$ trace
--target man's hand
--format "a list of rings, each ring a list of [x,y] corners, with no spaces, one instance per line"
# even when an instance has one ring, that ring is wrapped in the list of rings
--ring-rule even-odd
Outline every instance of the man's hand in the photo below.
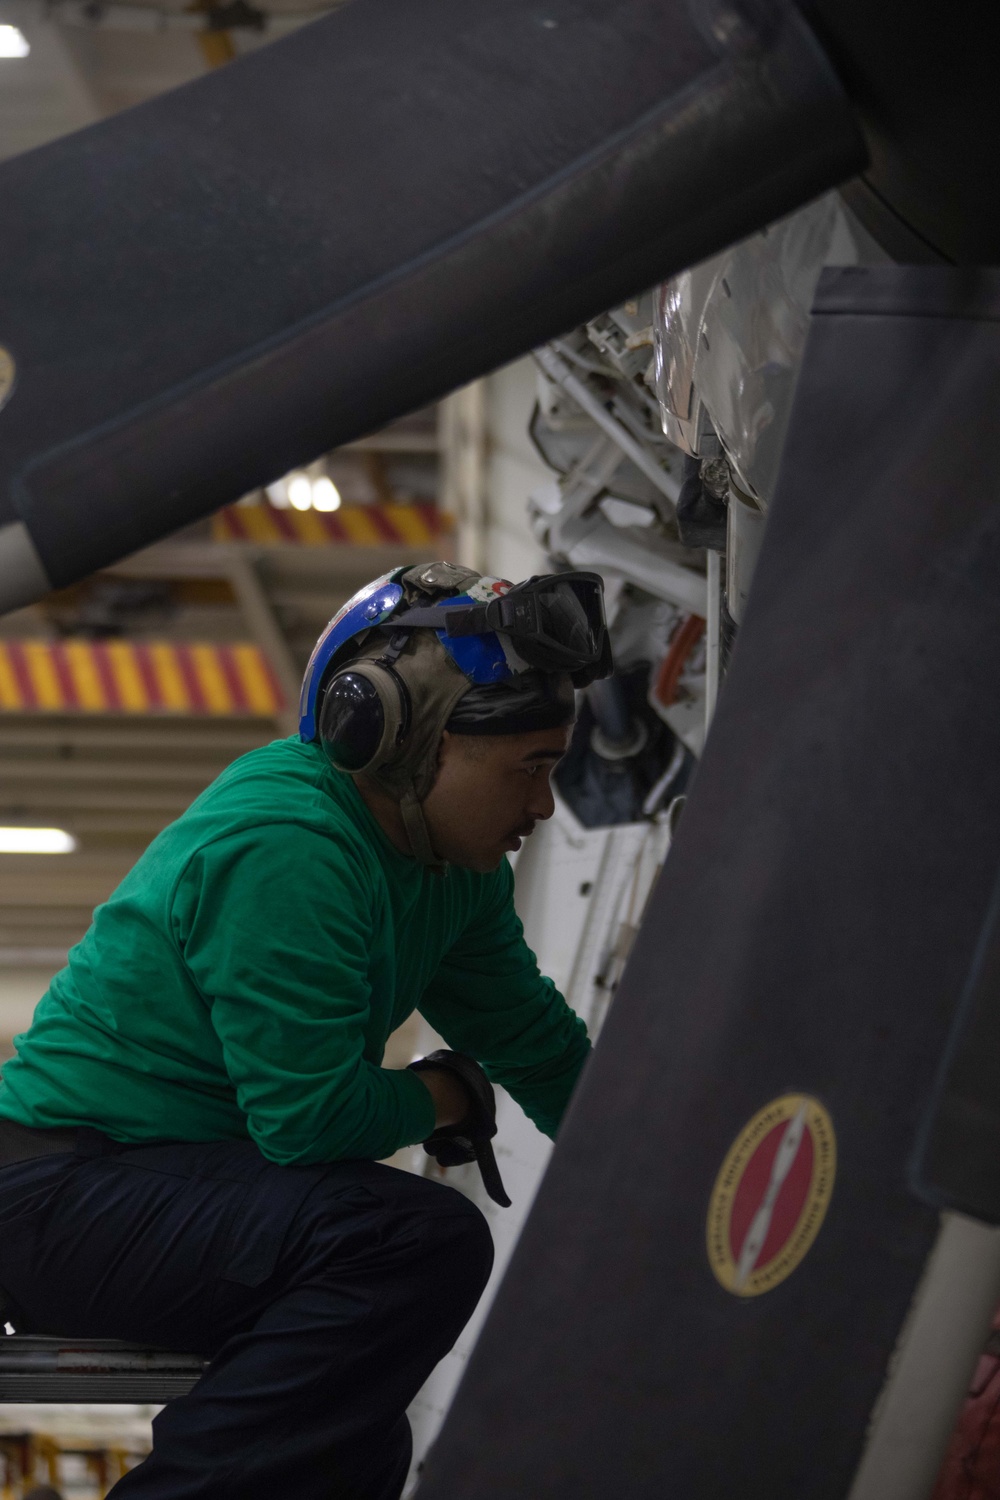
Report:
[[[472,1109],[472,1101],[469,1092],[454,1072],[440,1068],[429,1067],[419,1071],[418,1075],[431,1095],[435,1110],[435,1129],[460,1125]]]
[[[510,1206],[497,1166],[491,1143],[496,1133],[496,1106],[493,1088],[485,1072],[473,1058],[462,1053],[441,1049],[413,1062],[409,1067],[421,1075],[434,1100],[437,1119],[436,1129],[424,1143],[424,1150],[444,1167],[477,1161],[488,1195],[501,1206]]]

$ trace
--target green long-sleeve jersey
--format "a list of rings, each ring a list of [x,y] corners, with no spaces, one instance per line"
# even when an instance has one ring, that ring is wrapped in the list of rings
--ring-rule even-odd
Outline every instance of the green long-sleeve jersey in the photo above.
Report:
[[[318,747],[289,738],[236,760],[149,848],[105,904],[38,1006],[0,1080],[0,1115],[34,1126],[92,1125],[119,1141],[253,1139],[265,1156],[278,1163],[311,1163],[350,1158],[380,1159],[431,1134],[435,1120],[430,1096],[416,1073],[380,1067],[389,1033],[417,1008],[453,1048],[473,1054],[543,1131],[553,1135],[590,1046],[583,1024],[536,965],[513,907],[509,864],[485,875],[453,867],[442,877],[396,851],[348,778],[331,771]]]

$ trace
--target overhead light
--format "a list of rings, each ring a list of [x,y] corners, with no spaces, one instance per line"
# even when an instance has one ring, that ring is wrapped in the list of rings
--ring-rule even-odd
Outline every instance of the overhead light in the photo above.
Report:
[[[340,493],[331,479],[326,476],[321,476],[312,482],[312,505],[317,511],[326,512],[336,511],[342,503]]]
[[[10,24],[0,24],[0,58],[24,58],[30,53],[30,46],[26,38],[19,28]]]
[[[287,490],[288,498],[293,508],[302,511],[306,511],[312,507],[312,484],[309,478],[304,474],[295,474],[287,480]]]
[[[56,854],[73,852],[77,847],[77,839],[65,830],[55,828],[10,826],[0,828],[0,854]]]
[[[341,507],[342,498],[336,486],[330,478],[324,475],[312,480],[306,472],[294,471],[284,478],[267,486],[266,493],[271,506],[283,509],[290,505],[297,510],[304,512],[313,509],[324,512],[333,512]]]

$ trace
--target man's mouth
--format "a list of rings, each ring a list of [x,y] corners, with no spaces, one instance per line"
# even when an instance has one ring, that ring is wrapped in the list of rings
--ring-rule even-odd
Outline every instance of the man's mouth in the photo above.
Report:
[[[523,839],[528,837],[533,832],[535,825],[532,824],[528,826],[520,828],[510,835],[506,841],[506,846],[508,846],[513,850],[519,850]]]

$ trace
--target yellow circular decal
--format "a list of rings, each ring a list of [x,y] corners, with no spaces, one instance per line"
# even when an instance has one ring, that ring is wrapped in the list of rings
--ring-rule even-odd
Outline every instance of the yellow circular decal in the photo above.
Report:
[[[16,366],[13,358],[7,349],[0,345],[0,406],[1,408],[13,390],[16,376]]]
[[[830,1115],[816,1099],[803,1094],[788,1094],[771,1101],[750,1120],[734,1142],[721,1167],[711,1195],[706,1228],[709,1261],[716,1278],[726,1290],[744,1298],[770,1291],[796,1269],[814,1243],[830,1203],[836,1171],[836,1139]]]

